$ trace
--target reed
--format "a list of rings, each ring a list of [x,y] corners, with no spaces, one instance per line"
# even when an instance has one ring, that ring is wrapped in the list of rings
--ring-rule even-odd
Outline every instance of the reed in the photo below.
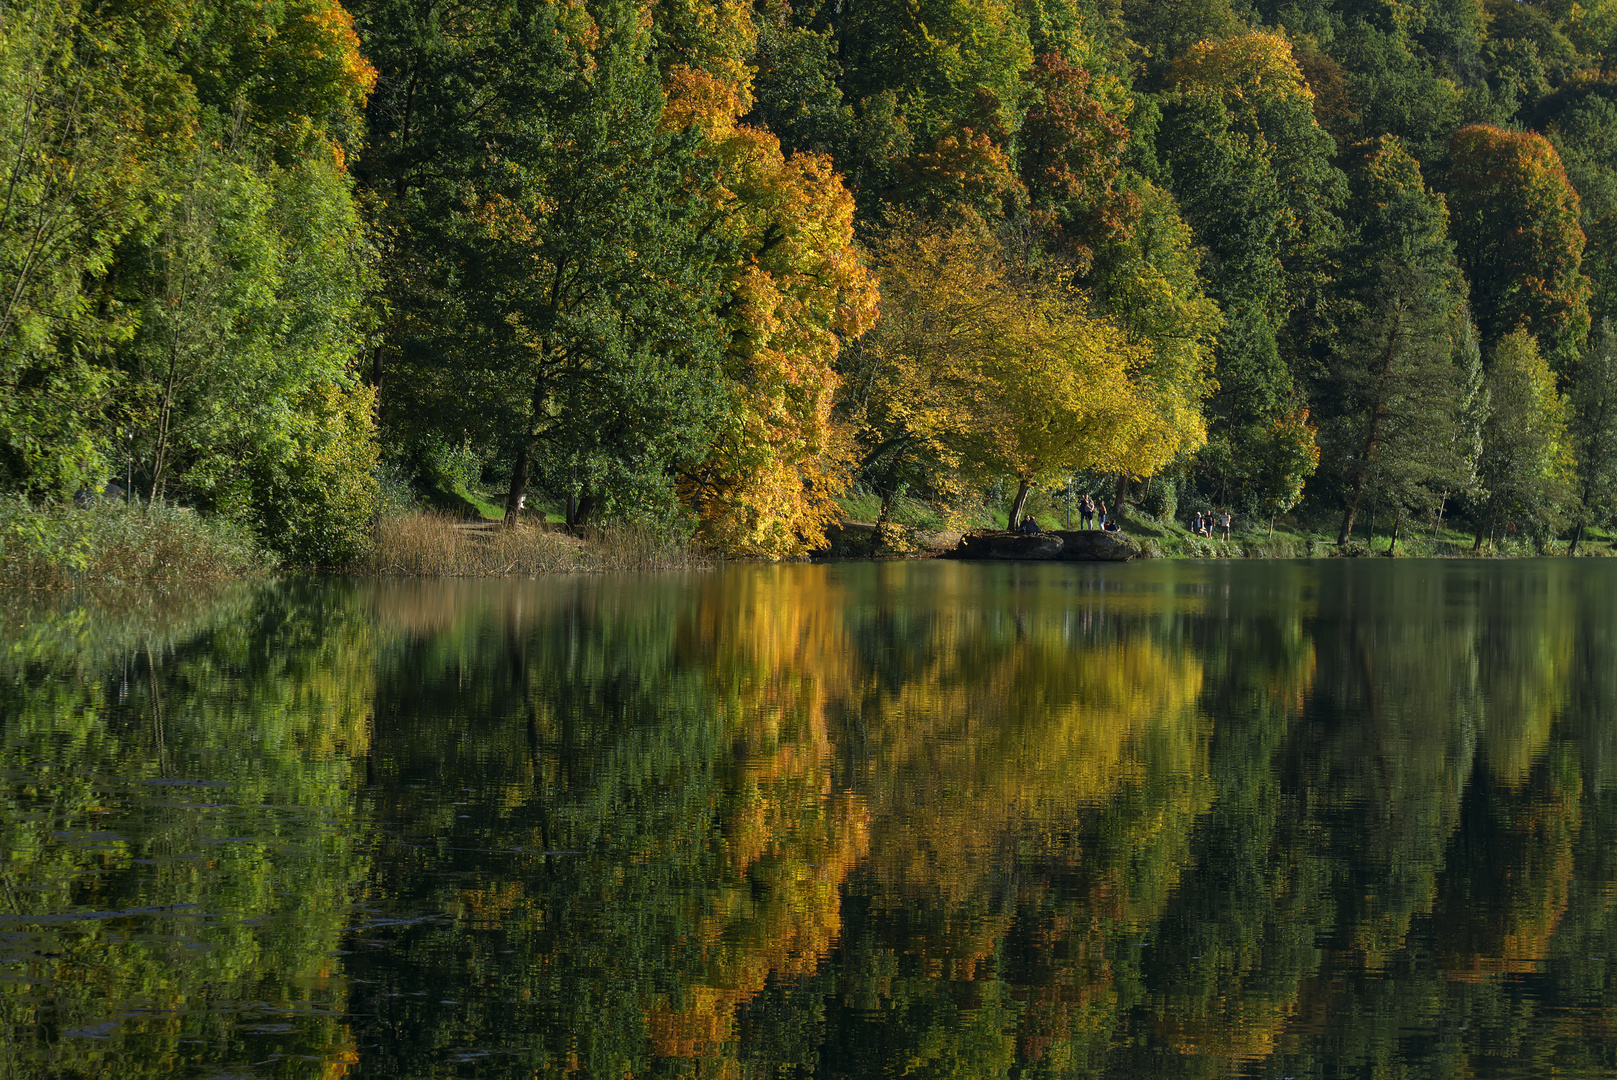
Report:
[[[17,588],[68,589],[89,586],[213,581],[266,572],[274,563],[240,524],[220,518],[206,518],[187,508],[165,505],[98,503],[84,508],[68,504],[36,506],[21,498],[0,499],[0,586]]]
[[[382,519],[376,527],[371,551],[362,569],[371,574],[396,577],[476,577],[587,572],[609,572],[686,569],[709,564],[688,542],[666,531],[635,524],[617,524],[585,530],[580,536],[541,525],[523,524],[507,527],[496,524],[470,523],[436,512],[414,512]]]

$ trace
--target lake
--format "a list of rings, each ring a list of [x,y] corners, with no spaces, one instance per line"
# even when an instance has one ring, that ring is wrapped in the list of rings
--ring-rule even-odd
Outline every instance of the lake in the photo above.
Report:
[[[0,644],[0,1077],[961,1077],[1617,1077],[1617,560],[1366,561],[1041,564],[902,562],[738,567],[681,575],[388,583],[336,579],[75,601],[6,598]]]

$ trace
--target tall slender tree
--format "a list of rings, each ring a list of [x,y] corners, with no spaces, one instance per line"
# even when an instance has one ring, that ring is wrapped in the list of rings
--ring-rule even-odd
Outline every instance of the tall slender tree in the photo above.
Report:
[[[1504,526],[1534,538],[1540,546],[1562,525],[1575,492],[1575,456],[1568,432],[1566,404],[1556,389],[1556,381],[1533,336],[1523,329],[1508,334],[1495,349],[1484,378],[1489,404],[1478,471],[1482,494],[1477,517],[1478,530],[1474,547],[1479,549],[1485,536]]]
[[[1401,514],[1435,506],[1448,493],[1465,489],[1474,468],[1460,435],[1466,402],[1460,359],[1466,292],[1448,235],[1444,200],[1425,186],[1417,163],[1396,138],[1385,137],[1373,144],[1355,171],[1349,217],[1358,230],[1343,259],[1353,323],[1330,367],[1329,399],[1335,411],[1324,427],[1331,466],[1342,478],[1345,496],[1338,543],[1349,540],[1358,514],[1368,502]]]

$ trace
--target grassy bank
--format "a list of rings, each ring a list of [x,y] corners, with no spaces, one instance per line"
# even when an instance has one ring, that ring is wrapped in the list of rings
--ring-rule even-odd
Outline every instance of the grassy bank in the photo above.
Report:
[[[1360,536],[1344,545],[1337,544],[1335,535],[1283,523],[1271,531],[1266,524],[1252,529],[1232,528],[1230,539],[1197,537],[1177,522],[1161,522],[1147,516],[1130,514],[1121,518],[1125,534],[1140,542],[1150,558],[1271,558],[1388,557],[1391,535],[1377,535],[1370,541]],[[1530,557],[1539,555],[1564,556],[1570,543],[1565,539],[1551,542],[1542,553],[1525,539],[1485,539],[1480,550],[1474,550],[1475,534],[1443,529],[1434,535],[1427,531],[1399,537],[1393,557],[1407,558]],[[1578,546],[1577,557],[1603,557],[1613,555],[1610,535],[1590,529]]]
[[[51,590],[191,584],[265,575],[277,566],[241,525],[178,507],[99,503],[88,507],[31,505],[20,499],[0,500],[0,588]],[[574,535],[552,524],[524,524],[511,528],[432,511],[413,511],[381,519],[358,565],[334,569],[386,577],[468,577],[692,569],[715,562],[679,532],[638,525],[607,525]],[[1131,514],[1123,517],[1124,535],[1140,543],[1147,558],[1268,558],[1385,557],[1389,537],[1337,546],[1334,537],[1297,528],[1234,530],[1229,540],[1195,537],[1179,524]],[[1447,532],[1399,539],[1397,557],[1514,557],[1565,554],[1567,541],[1556,541],[1542,554],[1524,539],[1495,540],[1474,553],[1472,535]],[[935,522],[913,513],[924,523],[891,526],[874,545],[851,546],[843,556],[892,557],[953,548],[959,531],[927,531]],[[1616,555],[1611,535],[1591,530],[1579,545],[1580,558]]]
[[[0,588],[54,590],[208,582],[261,575],[276,569],[276,562],[241,525],[178,507],[98,503],[85,507],[70,505],[36,506],[20,499],[0,500]],[[413,511],[383,518],[373,529],[370,544],[355,566],[324,568],[379,576],[460,577],[685,569],[711,564],[682,534],[634,525],[607,525],[574,535],[551,525],[525,524],[510,528],[433,511]]]
[[[221,580],[264,573],[273,567],[273,560],[262,551],[244,528],[231,521],[206,518],[184,507],[102,502],[83,508],[70,505],[35,506],[19,498],[0,500],[0,587],[64,590],[87,585],[140,585]]]
[[[1296,522],[1278,522],[1272,532],[1266,521],[1232,529],[1229,539],[1194,536],[1180,521],[1162,521],[1131,508],[1119,518],[1124,536],[1140,544],[1145,558],[1263,559],[1387,557],[1392,537],[1382,533],[1367,541],[1361,533],[1346,545],[1337,545],[1335,531],[1317,530]],[[880,502],[870,498],[843,500],[848,522],[867,522],[834,532],[834,556],[888,558],[942,553],[955,549],[961,527],[939,529],[942,517],[911,506],[877,534],[870,529]],[[1434,535],[1429,531],[1399,537],[1394,555],[1400,558],[1507,558],[1566,555],[1570,538],[1553,540],[1541,551],[1520,535],[1488,538],[1475,550],[1475,534],[1445,528]],[[1601,529],[1586,530],[1576,553],[1578,557],[1609,557],[1617,554],[1613,535]],[[1005,516],[981,507],[966,529],[1005,529]],[[1045,528],[1065,526],[1061,514],[1047,511],[1039,517]]]
[[[527,523],[508,528],[496,524],[470,523],[445,514],[414,512],[384,519],[377,526],[372,547],[359,571],[382,576],[427,577],[497,576],[579,572],[609,572],[686,569],[710,564],[682,536],[638,525],[612,525],[589,529],[576,536],[558,529]]]

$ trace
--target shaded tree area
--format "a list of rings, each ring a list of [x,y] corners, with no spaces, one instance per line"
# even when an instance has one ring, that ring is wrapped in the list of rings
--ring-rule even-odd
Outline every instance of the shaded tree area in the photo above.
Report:
[[[355,380],[351,365],[364,328],[365,228],[345,162],[364,145],[363,107],[375,73],[363,58],[348,15],[334,0],[263,6],[231,3],[89,4],[43,1],[8,8],[0,64],[0,93],[5,100],[4,294],[0,453],[5,488],[47,499],[98,489],[114,473],[132,477],[139,495],[257,519],[263,539],[303,557],[342,560],[365,533],[376,453],[371,390]],[[261,511],[269,503],[281,507],[278,528]]]

